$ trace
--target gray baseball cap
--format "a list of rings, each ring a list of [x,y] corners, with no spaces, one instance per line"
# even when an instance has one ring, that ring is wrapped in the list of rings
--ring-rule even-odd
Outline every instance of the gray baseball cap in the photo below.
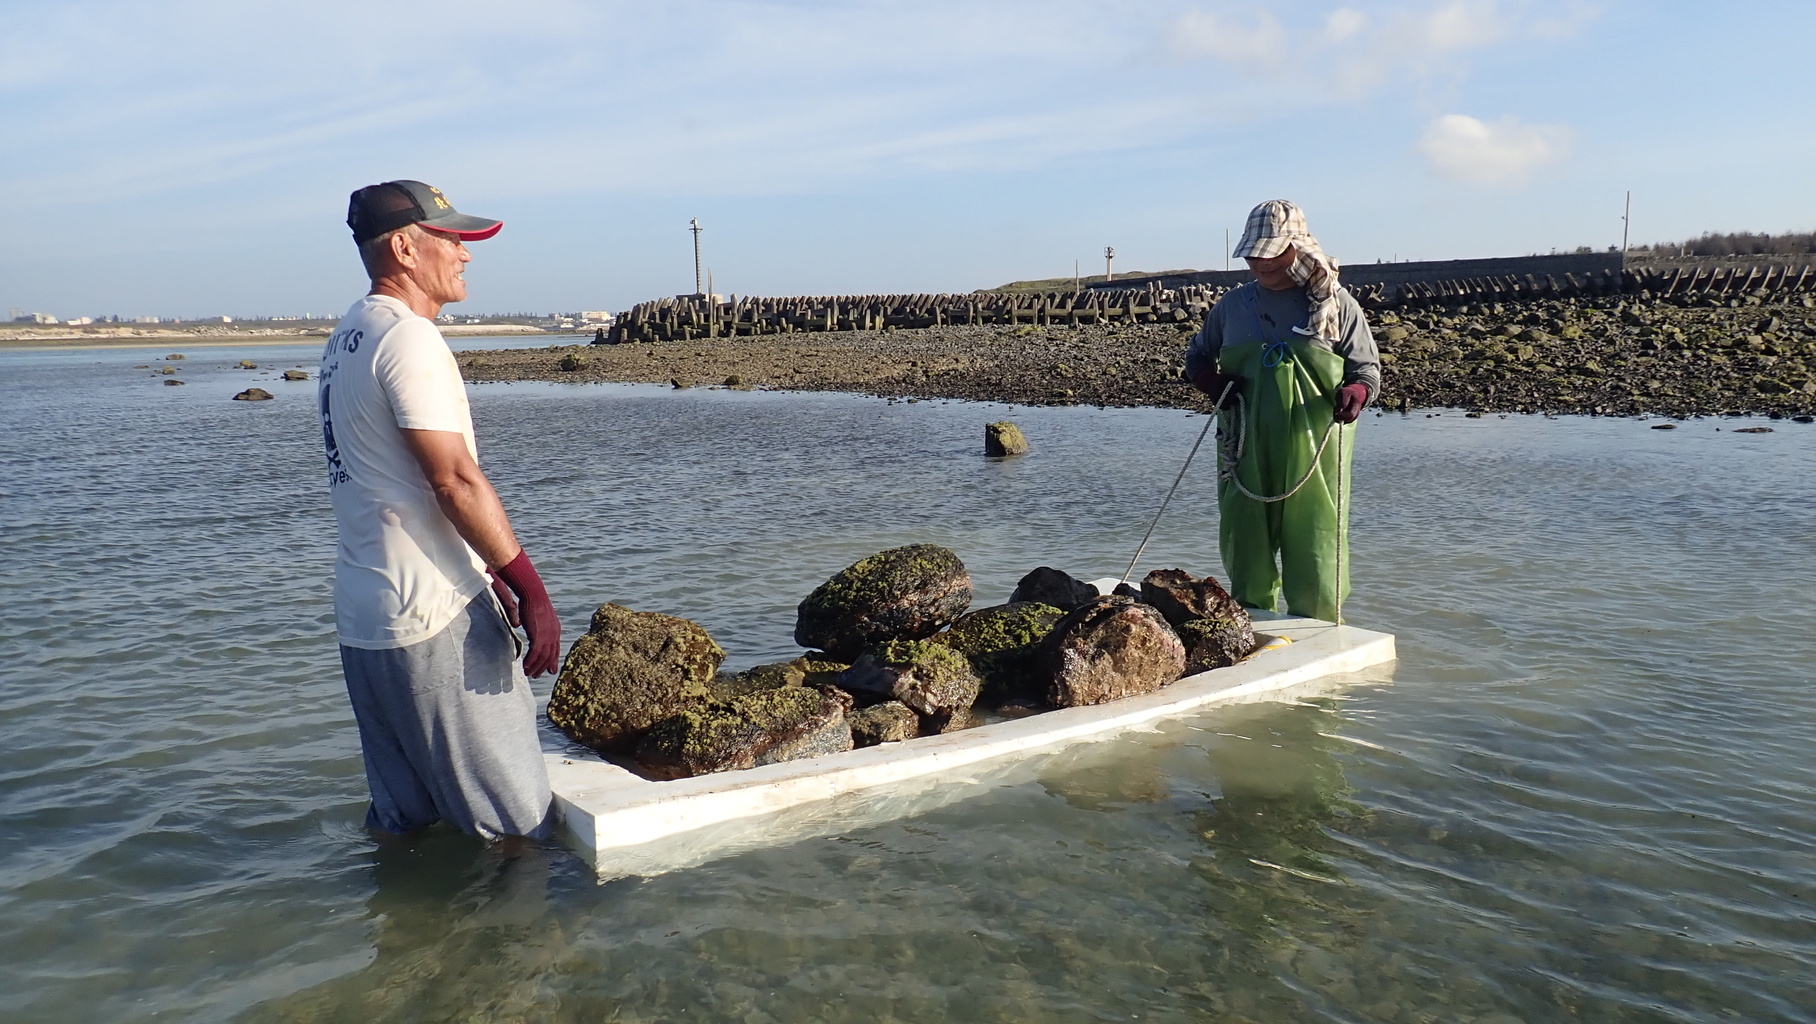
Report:
[[[439,189],[419,181],[405,179],[391,181],[365,187],[351,194],[347,221],[358,244],[413,223],[435,230],[456,235],[463,241],[487,240],[501,229],[502,221],[477,217],[459,213]]]

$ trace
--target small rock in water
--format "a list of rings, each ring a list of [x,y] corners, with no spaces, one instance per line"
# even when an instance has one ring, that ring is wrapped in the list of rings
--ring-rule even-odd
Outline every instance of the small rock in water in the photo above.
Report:
[[[174,378],[164,379],[163,384],[167,386],[181,386],[186,385],[186,381]]]
[[[799,604],[794,638],[801,646],[825,651],[836,657],[854,659],[868,648],[890,640],[927,638],[952,622],[968,608],[972,597],[971,578],[957,555],[947,548],[928,544],[915,544],[884,551],[856,562],[831,577]]]
[[[1736,428],[1733,433],[1756,434],[1760,434],[1773,432],[1773,428],[1761,426],[1754,427]]]
[[[646,729],[690,707],[704,703],[725,652],[697,622],[655,613],[641,613],[609,603],[596,610],[588,633],[576,640],[566,656],[549,701],[547,715],[551,723],[578,742],[598,750],[618,749],[639,738]]]
[[[891,700],[853,712],[848,717],[853,742],[856,747],[874,746],[882,743],[897,742],[913,738],[919,734],[920,718],[911,708],[899,701]]]
[[[253,387],[245,390],[233,396],[234,401],[263,401],[270,400],[274,397],[262,388]]]
[[[306,381],[310,379],[309,375],[306,371],[292,369],[283,371],[282,378],[287,381]]]
[[[985,424],[985,452],[986,456],[1003,457],[1024,454],[1030,449],[1025,436],[1013,422],[1002,421]]]
[[[1093,705],[1158,689],[1179,678],[1187,661],[1184,645],[1157,608],[1125,598],[1112,596],[1100,598],[1071,612],[1057,624],[1043,645],[1041,655],[1051,679],[1048,701],[1058,707]]]
[[[580,354],[570,353],[563,356],[558,365],[562,371],[575,371],[585,367],[586,361]]]
[[[1037,602],[1053,606],[1067,612],[1097,599],[1100,595],[1091,584],[1076,579],[1057,569],[1043,566],[1035,569],[1022,578],[1010,598],[1010,603]]]
[[[238,362],[237,367],[243,369],[256,369],[257,365],[253,361],[243,359]]]
[[[1670,430],[1677,429],[1677,424],[1668,422],[1667,423],[1653,424],[1650,429],[1659,430]]]
[[[183,360],[187,357],[180,353],[173,353],[168,355],[164,358],[168,361],[178,361]]]

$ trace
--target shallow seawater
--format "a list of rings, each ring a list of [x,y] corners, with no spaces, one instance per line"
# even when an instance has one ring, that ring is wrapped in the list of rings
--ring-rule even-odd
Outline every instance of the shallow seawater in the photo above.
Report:
[[[665,875],[603,883],[559,847],[509,860],[456,834],[379,852],[360,829],[365,787],[333,643],[328,589],[333,543],[310,383],[286,384],[233,365],[312,366],[316,347],[188,350],[175,388],[150,377],[151,352],[0,353],[0,601],[0,1016],[8,1020],[485,1021],[1794,1021],[1816,1018],[1816,631],[1808,605],[1816,426],[1695,420],[1665,432],[1633,420],[1370,416],[1358,439],[1350,621],[1398,634],[1400,661],[1294,704],[1248,704],[1074,751],[951,805],[893,822],[757,850]],[[1058,409],[623,386],[489,385],[472,389],[482,456],[574,637],[602,600],[697,618],[730,650],[732,668],[790,656],[794,604],[827,575],[865,553],[918,540],[953,546],[971,567],[981,602],[1002,600],[1027,568],[1051,563],[1083,577],[1119,574],[1203,421],[1178,411]],[[1210,463],[1193,468],[1142,565],[1218,571]],[[983,423],[1010,417],[1035,447],[1014,461],[980,457]],[[266,404],[227,400],[254,382],[278,395]]]

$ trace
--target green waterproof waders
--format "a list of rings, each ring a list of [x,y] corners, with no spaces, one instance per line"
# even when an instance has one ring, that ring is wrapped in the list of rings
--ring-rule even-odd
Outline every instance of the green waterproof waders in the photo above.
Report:
[[[1244,605],[1273,611],[1283,590],[1288,613],[1336,622],[1341,602],[1348,592],[1347,515],[1355,424],[1339,426],[1331,435],[1315,470],[1306,476],[1333,420],[1333,404],[1345,372],[1344,358],[1296,336],[1224,346],[1218,354],[1218,370],[1241,379],[1242,403],[1220,413],[1219,543],[1233,596]],[[1243,494],[1235,481],[1265,499],[1288,493],[1304,478],[1304,484],[1288,498],[1262,502]]]

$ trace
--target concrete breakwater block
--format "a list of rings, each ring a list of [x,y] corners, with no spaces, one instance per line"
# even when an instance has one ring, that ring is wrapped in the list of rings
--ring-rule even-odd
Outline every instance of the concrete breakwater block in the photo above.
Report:
[[[1135,730],[1217,706],[1297,695],[1321,680],[1391,662],[1395,657],[1394,636],[1345,625],[1256,613],[1262,650],[1236,665],[1187,676],[1155,691],[1092,706],[1066,708],[950,733],[728,772],[651,782],[594,755],[577,753],[546,755],[564,839],[605,877],[659,874],[755,848],[843,832],[917,814],[986,791],[981,778],[998,779],[1065,748]]]

